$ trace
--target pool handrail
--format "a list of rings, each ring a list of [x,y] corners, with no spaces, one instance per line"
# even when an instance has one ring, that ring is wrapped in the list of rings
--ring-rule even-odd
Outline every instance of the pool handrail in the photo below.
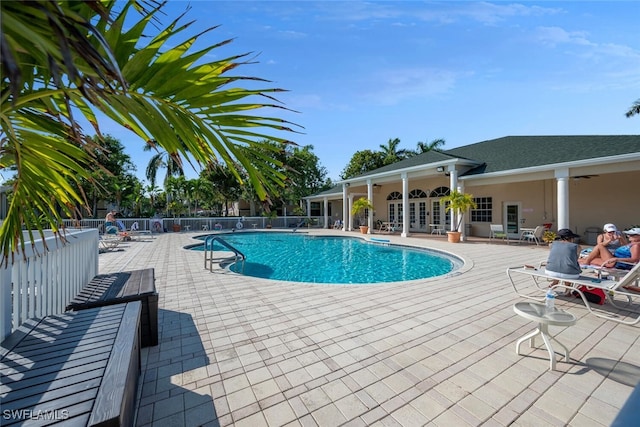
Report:
[[[212,271],[213,269],[213,251],[212,247],[214,242],[219,242],[223,246],[232,251],[235,255],[235,262],[238,262],[238,259],[242,260],[242,273],[244,270],[244,261],[246,260],[246,256],[243,253],[220,237],[218,236],[206,236],[204,243],[204,266],[207,270],[207,262],[209,262],[209,270]]]

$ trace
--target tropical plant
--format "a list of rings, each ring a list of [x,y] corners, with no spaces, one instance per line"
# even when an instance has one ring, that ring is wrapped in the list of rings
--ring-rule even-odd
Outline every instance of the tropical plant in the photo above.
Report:
[[[96,146],[85,134],[80,123],[87,120],[99,135],[99,112],[131,131],[145,143],[154,141],[171,156],[178,156],[185,162],[202,167],[218,161],[242,166],[261,201],[268,201],[270,192],[283,185],[285,177],[280,171],[271,167],[271,158],[247,156],[269,132],[269,140],[287,144],[289,140],[272,135],[275,131],[293,132],[293,124],[282,119],[252,114],[256,109],[271,108],[286,109],[272,97],[282,89],[272,88],[243,89],[234,84],[249,81],[253,86],[269,83],[261,78],[228,75],[234,68],[254,62],[249,53],[225,57],[209,62],[207,58],[221,58],[215,49],[230,43],[230,39],[191,53],[191,48],[201,36],[215,27],[182,40],[177,39],[194,23],[180,24],[181,15],[167,26],[160,25],[161,3],[150,0],[119,2],[114,0],[65,2],[45,0],[27,2],[1,1],[2,85],[0,91],[0,170],[15,171],[8,213],[0,228],[0,249],[4,261],[26,244],[22,229],[29,229],[28,238],[34,240],[34,230],[44,238],[43,220],[57,235],[62,216],[80,216],[88,207],[87,199],[77,190],[80,179],[95,182],[91,174],[99,166],[93,153]],[[235,178],[244,184],[244,178],[233,168]],[[138,17],[131,16],[130,10],[141,12]]]
[[[477,207],[472,195],[454,190],[448,195],[440,199],[441,203],[445,203],[445,208],[447,212],[455,212],[458,221],[455,224],[454,230],[459,232],[462,224],[464,213],[470,209],[476,209]]]
[[[354,154],[345,168],[340,175],[341,179],[345,180],[379,168],[385,165],[384,160],[384,156],[381,152],[377,152],[367,149],[358,151]]]
[[[635,115],[640,115],[640,99],[639,99],[635,101],[626,113],[626,117],[631,117]]]
[[[264,215],[267,219],[267,226],[271,229],[273,220],[277,218],[277,212],[274,208],[274,210],[267,210],[263,211],[263,217]]]
[[[151,186],[155,186],[157,182],[157,174],[160,168],[166,168],[166,174],[163,183],[166,190],[166,186],[170,177],[175,177],[184,176],[184,168],[183,170],[180,157],[175,155],[172,156],[164,150],[160,150],[152,156],[146,168],[145,175]],[[151,145],[146,145],[143,150],[145,151],[155,150],[155,147]]]
[[[381,151],[383,158],[384,165],[392,164],[404,159],[410,156],[409,150],[403,149],[398,149],[399,144],[401,142],[399,138],[390,138],[386,145],[380,145]]]
[[[556,240],[557,235],[555,232],[548,230],[544,232],[542,236],[542,240],[547,243],[550,243]]]
[[[365,198],[361,198],[354,201],[352,206],[351,213],[354,216],[358,218],[359,225],[366,225],[365,216],[365,212],[368,210],[370,214],[374,208],[374,207],[371,201]]]
[[[445,140],[440,138],[441,139],[435,139],[430,142],[419,142],[417,143],[417,147],[416,154],[421,154],[429,151],[436,150],[445,145]]]

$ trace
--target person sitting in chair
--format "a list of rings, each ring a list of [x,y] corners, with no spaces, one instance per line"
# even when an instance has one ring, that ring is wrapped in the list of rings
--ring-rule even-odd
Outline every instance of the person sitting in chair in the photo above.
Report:
[[[597,238],[597,244],[602,244],[607,247],[608,250],[613,253],[616,249],[629,243],[623,233],[620,233],[615,225],[610,223],[604,225],[603,232]]]
[[[575,279],[579,277],[581,270],[578,260],[580,249],[579,245],[573,242],[574,238],[580,237],[569,229],[562,229],[557,232],[557,239],[552,243],[548,259],[545,268],[545,272],[547,275],[561,279]]]
[[[640,260],[640,228],[636,227],[624,232],[628,237],[629,243],[618,248],[612,253],[606,245],[602,243],[597,245],[586,258],[582,258],[579,262],[583,265],[595,265],[605,267],[623,269],[629,269]]]

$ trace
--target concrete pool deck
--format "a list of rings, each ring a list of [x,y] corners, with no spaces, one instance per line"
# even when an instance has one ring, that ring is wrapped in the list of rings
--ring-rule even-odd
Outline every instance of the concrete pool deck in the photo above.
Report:
[[[534,329],[536,325],[514,314],[513,303],[524,300],[515,294],[504,271],[510,266],[535,263],[547,258],[548,248],[475,239],[459,244],[448,243],[445,236],[421,236],[405,240],[396,235],[383,235],[392,242],[452,251],[467,261],[462,273],[449,277],[379,285],[308,285],[243,277],[221,270],[205,271],[202,252],[183,250],[197,233],[162,233],[152,240],[127,242],[114,251],[100,254],[100,273],[154,267],[159,295],[159,346],[143,349],[142,386],[137,418],[138,426],[340,426],[405,426],[542,425],[609,426],[640,379],[640,326],[627,326],[590,315],[578,300],[558,299],[557,306],[576,315],[577,324],[568,328],[551,327],[551,332],[570,349],[571,362],[558,361],[556,371],[550,371],[547,350],[523,346],[524,356],[515,354],[515,341]],[[359,233],[312,229],[311,234],[359,236]]]

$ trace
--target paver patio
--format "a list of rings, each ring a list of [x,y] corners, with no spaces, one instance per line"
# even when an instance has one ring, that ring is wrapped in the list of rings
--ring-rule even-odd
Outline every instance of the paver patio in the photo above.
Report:
[[[461,271],[449,277],[368,286],[314,285],[256,279],[218,270],[204,270],[203,253],[182,249],[193,242],[194,233],[168,233],[151,240],[128,242],[117,251],[100,254],[100,273],[154,267],[159,294],[159,346],[143,349],[142,388],[137,417],[138,426],[342,426],[423,426],[507,425],[524,426],[609,426],[640,378],[640,329],[591,316],[577,300],[558,299],[557,306],[575,314],[579,320],[572,328],[550,328],[570,350],[571,362],[558,361],[556,371],[550,371],[546,350],[523,346],[524,356],[515,355],[515,341],[536,326],[515,314],[511,306],[522,299],[513,292],[505,272],[507,267],[545,260],[549,249],[532,245],[507,245],[479,239],[452,245],[444,237],[420,236],[407,240],[396,236],[384,236],[395,242],[452,251],[467,261]],[[310,230],[314,233],[356,236],[360,234],[330,230]]]

